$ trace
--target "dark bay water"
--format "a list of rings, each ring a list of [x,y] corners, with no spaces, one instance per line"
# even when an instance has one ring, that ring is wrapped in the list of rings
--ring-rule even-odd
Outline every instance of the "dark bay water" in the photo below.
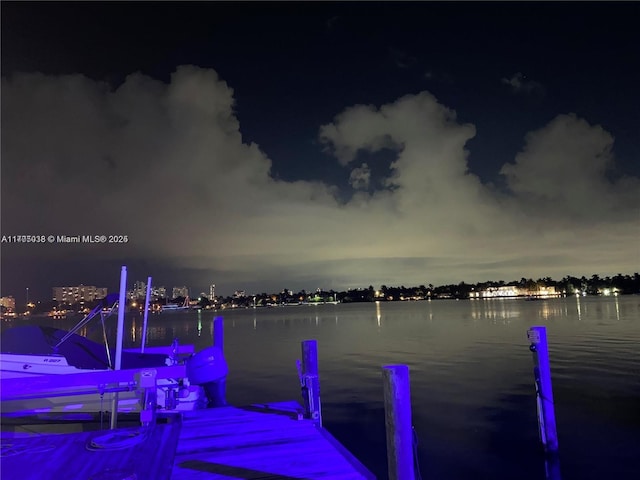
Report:
[[[236,405],[301,399],[295,360],[300,358],[300,341],[318,339],[324,425],[380,479],[387,476],[381,365],[402,363],[410,366],[413,419],[419,441],[418,452],[422,479],[545,479],[545,466],[538,439],[531,355],[525,332],[532,325],[547,325],[556,410],[562,479],[636,479],[640,472],[640,296],[568,298],[530,302],[516,300],[404,302],[290,307],[194,313],[168,313],[149,316],[148,345],[168,344],[176,337],[201,349],[211,343],[213,315],[225,318],[225,351],[230,369],[227,392],[229,402]],[[126,346],[140,345],[142,316],[127,318]],[[37,319],[66,329],[74,323],[70,320]],[[98,322],[86,335],[99,341]],[[37,320],[4,322],[3,328]],[[111,336],[115,338],[115,322],[113,318]]]

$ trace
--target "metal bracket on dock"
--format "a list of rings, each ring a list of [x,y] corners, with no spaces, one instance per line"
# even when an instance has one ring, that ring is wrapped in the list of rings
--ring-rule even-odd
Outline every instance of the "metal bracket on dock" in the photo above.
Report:
[[[310,418],[314,420],[319,420],[320,414],[319,395],[316,395],[316,391],[319,379],[318,375],[308,374],[303,374],[301,382],[303,399],[305,400],[305,406],[308,406],[307,410]],[[315,397],[318,401],[318,405],[315,404]]]
[[[302,361],[298,360],[296,362],[304,405],[304,417],[312,420],[317,426],[322,427],[322,421],[320,397],[320,387],[318,365],[318,360],[317,343],[315,339],[302,342]]]
[[[140,400],[141,406],[140,417],[140,421],[143,426],[149,426],[155,424],[157,405],[157,384],[156,380],[157,374],[157,370],[142,370],[135,375],[137,385],[140,392]]]

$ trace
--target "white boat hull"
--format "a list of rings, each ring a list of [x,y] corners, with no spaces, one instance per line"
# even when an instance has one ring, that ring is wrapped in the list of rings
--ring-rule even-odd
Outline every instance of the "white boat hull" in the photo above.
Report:
[[[73,389],[60,389],[55,396],[25,400],[6,401],[2,403],[1,411],[3,416],[19,416],[42,413],[94,412],[110,411],[115,393],[92,393],[77,395],[64,395],[68,392],[95,391],[97,385],[73,386]],[[82,369],[69,365],[64,356],[54,355],[0,354],[0,378],[5,379],[23,378],[27,382],[42,375],[69,375],[105,371]],[[159,379],[157,393],[158,408],[185,411],[204,408],[206,400],[202,387],[195,385],[190,385],[186,379],[181,382],[176,379]],[[140,411],[139,395],[135,390],[118,392],[118,412],[128,413]],[[174,389],[176,401],[174,405],[167,405],[167,393]]]

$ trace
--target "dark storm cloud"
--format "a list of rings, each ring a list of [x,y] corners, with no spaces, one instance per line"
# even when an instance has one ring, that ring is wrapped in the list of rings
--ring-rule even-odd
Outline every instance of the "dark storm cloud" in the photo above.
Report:
[[[327,167],[350,170],[353,195],[347,202],[337,200],[334,187],[320,181],[279,181],[271,176],[271,161],[258,145],[244,142],[235,109],[233,90],[213,70],[187,66],[178,68],[167,85],[140,74],[132,74],[116,89],[82,76],[14,75],[2,81],[2,231],[65,234],[121,233],[129,236],[130,242],[120,248],[76,250],[91,261],[138,258],[167,271],[184,271],[232,290],[246,285],[297,288],[343,288],[355,286],[438,283],[552,275],[627,272],[630,258],[637,254],[638,222],[638,178],[611,178],[606,174],[615,161],[612,134],[573,115],[561,115],[527,135],[521,152],[501,169],[510,190],[500,193],[486,185],[468,169],[468,142],[476,135],[476,126],[458,121],[456,113],[427,92],[405,96],[382,106],[356,105],[337,113],[333,122],[319,127],[319,138],[337,160]],[[371,189],[369,166],[357,159],[360,152],[376,152],[384,148],[396,153],[379,189]],[[53,244],[38,251],[43,260],[61,251]]]

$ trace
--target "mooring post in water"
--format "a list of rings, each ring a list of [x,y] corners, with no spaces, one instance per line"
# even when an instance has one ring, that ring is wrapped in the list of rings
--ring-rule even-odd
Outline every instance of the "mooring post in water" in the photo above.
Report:
[[[546,326],[533,326],[528,330],[527,335],[533,355],[534,367],[534,375],[536,390],[538,413],[538,421],[540,438],[546,453],[554,455],[558,453],[558,441],[556,428],[555,411],[552,387],[549,357],[546,330]]]
[[[408,365],[390,365],[382,367],[383,377],[385,419],[389,480],[415,480],[415,476],[413,452],[413,436],[410,391],[409,370]]]
[[[320,396],[320,391],[317,340],[304,340],[301,344],[302,363],[299,371],[304,407],[304,418],[312,419],[317,426],[322,427],[322,420]]]
[[[124,325],[124,321],[126,306],[126,295],[127,267],[122,265],[121,271],[120,288],[118,306],[118,318],[116,336],[115,369],[116,370],[121,370],[123,343]],[[110,423],[110,429],[116,429],[117,425],[118,403],[118,393],[114,392],[112,400],[112,409]]]

